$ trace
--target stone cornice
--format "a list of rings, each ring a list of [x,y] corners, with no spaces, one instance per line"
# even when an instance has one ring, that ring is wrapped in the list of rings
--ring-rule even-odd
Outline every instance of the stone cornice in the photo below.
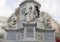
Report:
[[[41,6],[38,2],[32,1],[26,1],[22,2],[19,6],[21,6],[27,2],[33,2],[39,5],[40,6]]]
[[[44,29],[36,28],[41,31],[45,32],[49,31],[47,32],[54,32],[56,30],[54,29]]]

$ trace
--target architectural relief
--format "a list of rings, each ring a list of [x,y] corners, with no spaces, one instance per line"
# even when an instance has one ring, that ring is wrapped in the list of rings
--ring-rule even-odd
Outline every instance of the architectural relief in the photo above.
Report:
[[[41,17],[40,10],[39,10],[39,7],[41,7],[41,5],[35,1],[33,0],[26,0],[24,2],[19,5],[20,12],[17,12],[17,13],[21,13],[19,15],[20,18],[17,20],[17,18],[16,18],[14,13],[12,17],[10,17],[10,19],[9,19],[10,21],[8,21],[10,25],[10,26],[12,25],[12,27],[4,28],[5,31],[6,31],[6,37],[5,37],[5,41],[7,41],[7,42],[48,42],[48,41],[55,42],[54,32],[55,30],[54,29],[49,29],[49,28],[52,28],[52,27],[50,27],[50,22],[49,19],[47,17],[49,16],[46,15],[42,18],[42,21],[41,20],[38,20],[38,18],[41,19],[39,17]],[[46,40],[47,36],[48,36],[49,40]],[[51,36],[53,39],[50,38],[50,36]],[[49,33],[51,33],[50,35]],[[1,38],[3,38],[2,36]],[[48,29],[47,29],[48,26]],[[16,15],[17,16],[17,14]],[[47,33],[45,34],[45,33]],[[48,34],[46,35],[46,34]],[[19,10],[18,10],[19,11]],[[53,37],[52,36],[53,36]]]
[[[43,40],[43,38],[41,32],[36,32],[36,35],[35,36],[37,40]]]
[[[47,29],[51,29],[52,27],[52,25],[50,19],[51,18],[47,13],[43,12],[42,12],[41,13],[40,19],[42,23],[44,23],[45,28]]]
[[[51,29],[52,27],[52,25],[49,17],[47,20],[47,28]]]
[[[31,6],[26,14],[25,13],[26,19],[27,24],[28,23],[34,20],[35,19],[34,10],[33,12],[32,8]]]

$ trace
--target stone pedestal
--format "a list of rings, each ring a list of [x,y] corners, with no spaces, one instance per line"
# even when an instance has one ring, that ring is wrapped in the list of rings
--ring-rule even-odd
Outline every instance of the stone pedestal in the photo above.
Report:
[[[35,23],[31,23],[27,24],[25,23],[23,24],[24,30],[24,37],[26,41],[27,39],[30,40],[34,40],[35,38],[35,29],[37,24]],[[31,35],[31,36],[30,37],[30,35]]]

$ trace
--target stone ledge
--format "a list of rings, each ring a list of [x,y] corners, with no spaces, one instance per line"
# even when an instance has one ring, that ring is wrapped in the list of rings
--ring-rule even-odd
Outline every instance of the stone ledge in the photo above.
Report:
[[[44,29],[36,28],[39,29],[40,31],[47,32],[45,31],[51,32],[55,32],[55,29]]]
[[[23,23],[23,26],[36,26],[38,24],[36,23],[32,23],[26,24],[28,23]]]

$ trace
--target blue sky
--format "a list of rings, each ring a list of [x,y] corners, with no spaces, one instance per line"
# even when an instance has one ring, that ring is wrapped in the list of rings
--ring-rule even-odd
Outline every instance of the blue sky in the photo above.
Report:
[[[60,23],[60,0],[37,0],[37,3],[38,1],[41,5],[41,11],[44,11],[50,14],[52,17],[53,18],[59,23]],[[23,0],[0,0],[0,16],[9,18],[15,11],[16,9]]]

